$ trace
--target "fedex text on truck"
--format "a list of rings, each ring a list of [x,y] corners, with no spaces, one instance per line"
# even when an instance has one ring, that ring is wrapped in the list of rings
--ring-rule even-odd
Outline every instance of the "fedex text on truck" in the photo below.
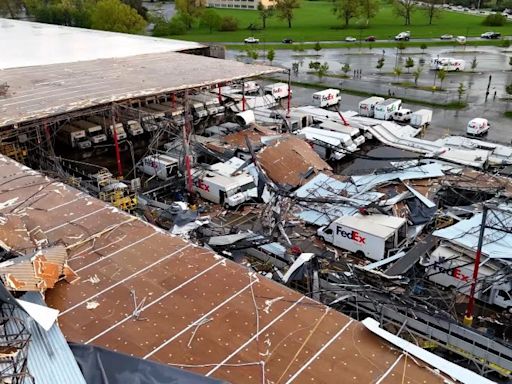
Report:
[[[354,230],[350,230],[346,231],[342,228],[344,227],[337,226],[336,230],[336,234],[347,238],[352,240],[357,243],[361,244],[365,244],[365,242],[366,238],[361,236],[359,232]]]

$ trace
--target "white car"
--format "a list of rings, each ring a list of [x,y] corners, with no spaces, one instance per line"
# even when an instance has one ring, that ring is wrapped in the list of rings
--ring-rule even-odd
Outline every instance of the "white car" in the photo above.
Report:
[[[406,32],[401,32],[397,35],[396,35],[394,39],[398,41],[404,40],[408,41],[410,38],[410,31],[404,31]]]
[[[441,38],[439,39],[444,40],[449,40],[453,39],[453,35],[449,34],[445,34],[439,37]]]
[[[249,37],[245,39],[244,38],[244,43],[249,44],[257,44],[259,43],[259,39],[258,39],[254,37]]]
[[[356,38],[349,36],[348,35],[345,39],[346,42],[355,42],[356,40]]]
[[[487,119],[481,118],[475,118],[469,121],[466,129],[466,133],[469,135],[474,136],[480,136],[488,133],[488,132],[490,128],[490,124]]]

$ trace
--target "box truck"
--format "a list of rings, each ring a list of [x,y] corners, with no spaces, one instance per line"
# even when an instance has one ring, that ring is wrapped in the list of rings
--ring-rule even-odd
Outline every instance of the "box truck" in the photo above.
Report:
[[[84,120],[72,121],[72,125],[76,126],[82,129],[85,129],[88,138],[89,138],[93,145],[99,144],[103,143],[107,141],[107,137],[101,125]]]
[[[374,115],[374,110],[376,105],[382,103],[385,99],[381,97],[374,96],[363,100],[359,103],[359,115],[369,117],[373,117]]]
[[[276,99],[278,100],[283,98],[287,98],[288,96],[289,89],[288,84],[284,83],[273,83],[275,84],[271,84],[264,87],[264,94],[267,95],[271,95]]]
[[[240,171],[233,173],[227,174],[214,169],[208,170],[194,170],[194,189],[202,198],[211,202],[222,205],[225,207],[235,207],[245,202],[254,197],[257,197],[257,189],[252,176],[248,173],[244,171]]]
[[[374,118],[382,120],[391,120],[393,112],[394,112],[400,109],[402,101],[399,99],[390,98],[376,105],[374,111]]]
[[[102,126],[104,130],[110,138],[113,138],[113,134],[114,130],[113,131],[112,121],[110,118],[106,118],[102,116],[92,116],[87,118],[88,121],[95,123]],[[116,127],[115,128],[118,140],[121,141],[126,140],[127,136],[123,126],[122,122],[116,122]]]
[[[446,244],[442,244],[429,255],[423,256],[419,263],[426,267],[426,275],[430,281],[434,282],[444,287],[456,290],[462,294],[469,295],[472,281],[475,261],[474,257],[469,256],[458,250],[452,248]],[[499,260],[482,259],[478,272],[475,297],[484,302],[495,305],[508,310],[512,310],[512,281],[503,278],[503,274],[499,272],[504,269],[504,265],[501,265]]]
[[[172,178],[177,174],[179,162],[176,158],[167,155],[159,154],[144,157],[138,167],[140,171],[149,176],[155,176],[162,180],[168,180]]]
[[[86,130],[76,126],[69,124],[65,124],[67,125],[62,126],[59,132],[59,136],[60,140],[68,145],[73,148],[84,149],[90,148],[92,144],[88,137],[87,138]]]
[[[487,119],[481,118],[475,118],[471,120],[468,123],[466,130],[467,135],[476,136],[480,136],[488,133],[488,132],[490,128],[490,124]]]
[[[426,109],[421,109],[417,111],[416,111],[411,114],[410,125],[414,127],[421,128],[426,127],[431,124],[433,114],[432,110]]]
[[[326,89],[313,94],[313,105],[317,106],[322,108],[331,106],[338,105],[341,100],[340,91],[336,89]]]
[[[331,223],[318,229],[317,234],[325,241],[338,247],[355,253],[373,260],[380,260],[389,256],[406,242],[406,219],[398,217],[377,214],[373,215],[342,216]]]
[[[463,71],[465,68],[465,61],[461,59],[449,58],[431,58],[431,69],[435,70],[439,70],[443,69],[445,71]]]

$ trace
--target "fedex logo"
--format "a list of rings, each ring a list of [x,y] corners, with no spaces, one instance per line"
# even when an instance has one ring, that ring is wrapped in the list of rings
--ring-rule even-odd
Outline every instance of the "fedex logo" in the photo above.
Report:
[[[470,282],[470,278],[472,278],[468,275],[466,275],[459,269],[461,268],[456,268],[454,269],[453,270],[453,277],[464,282]]]
[[[327,95],[322,97],[323,100],[327,101],[333,99],[334,99],[334,95],[333,94],[329,94]]]
[[[348,232],[344,230],[343,231],[343,227],[337,226],[336,230],[336,234],[341,236],[352,240],[357,243],[361,244],[365,244],[365,242],[366,238],[361,236],[358,231],[352,231]]]
[[[196,187],[205,191],[205,192],[209,192],[209,185],[203,182],[203,180],[199,179],[195,182]]]

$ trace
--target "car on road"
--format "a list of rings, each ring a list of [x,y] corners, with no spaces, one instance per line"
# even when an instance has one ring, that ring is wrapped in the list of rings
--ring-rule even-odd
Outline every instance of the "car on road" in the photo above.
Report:
[[[492,31],[490,32],[486,32],[480,35],[482,36],[479,37],[486,39],[497,39],[501,37],[501,33],[497,32],[492,32]]]
[[[282,41],[283,44],[292,44],[293,42],[294,41],[290,38],[284,38]]]
[[[249,37],[245,39],[244,38],[244,43],[249,44],[257,44],[259,43],[259,39],[258,39],[254,37]]]
[[[396,35],[394,39],[397,41],[401,41],[403,40],[408,41],[410,38],[410,31],[404,31],[406,32],[401,32],[397,35]]]
[[[345,39],[346,42],[355,42],[356,40],[357,39],[351,36],[347,36]]]
[[[440,36],[440,39],[443,40],[451,40],[453,39],[453,35],[449,34],[444,34]]]
[[[466,36],[457,36],[456,38],[456,42],[460,44],[465,44],[467,39],[466,40]]]
[[[369,42],[373,42],[376,41],[376,37],[372,35],[367,37],[366,37],[365,41]]]

